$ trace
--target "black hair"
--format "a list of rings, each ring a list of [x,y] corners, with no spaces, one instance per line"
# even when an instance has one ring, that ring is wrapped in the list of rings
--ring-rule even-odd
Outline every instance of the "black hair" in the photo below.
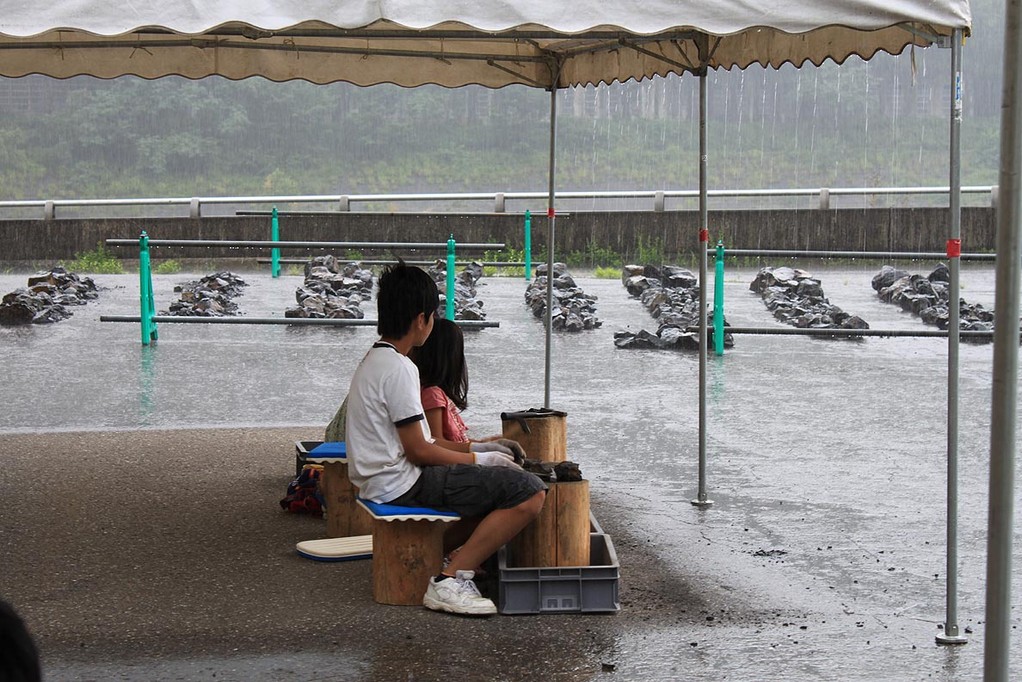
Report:
[[[468,376],[464,353],[464,339],[462,331],[456,323],[445,318],[437,318],[430,336],[423,345],[412,350],[410,357],[419,369],[420,383],[423,387],[438,386],[461,411],[467,408]]]
[[[378,316],[377,333],[384,338],[399,339],[407,333],[418,314],[434,315],[439,305],[439,294],[436,284],[426,272],[416,267],[406,265],[400,258],[397,264],[388,266],[379,278],[379,287],[377,297]]]
[[[41,670],[37,647],[21,619],[10,604],[0,600],[0,680],[15,682],[36,682],[41,680]]]

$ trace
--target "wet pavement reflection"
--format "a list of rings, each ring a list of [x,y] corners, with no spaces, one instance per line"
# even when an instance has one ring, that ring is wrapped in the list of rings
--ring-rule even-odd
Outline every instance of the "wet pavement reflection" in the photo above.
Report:
[[[597,297],[598,331],[554,335],[551,407],[568,412],[568,453],[589,480],[600,523],[613,538],[622,562],[622,612],[595,620],[592,642],[577,642],[581,655],[545,672],[553,679],[689,679],[957,680],[981,677],[982,656],[992,345],[961,344],[959,622],[970,644],[952,649],[933,644],[944,618],[947,342],[942,339],[821,340],[787,336],[737,336],[734,349],[707,363],[709,509],[695,508],[698,444],[698,357],[692,353],[615,349],[613,332],[656,328],[655,322],[619,281],[576,276],[579,286]],[[161,324],[158,344],[142,348],[137,324],[99,323],[99,315],[137,314],[136,276],[100,276],[101,297],[58,325],[0,329],[0,347],[7,399],[0,415],[0,434],[72,431],[325,425],[342,399],[354,368],[376,336],[371,328],[338,329]],[[477,290],[490,319],[501,327],[466,333],[470,388],[466,422],[477,437],[500,431],[499,412],[543,406],[544,329],[524,305],[525,279],[486,277]],[[879,301],[869,283],[879,266],[806,267],[820,278],[830,302],[864,318],[874,329],[925,329],[920,319]],[[756,268],[737,268],[725,274],[725,312],[733,326],[779,326],[750,287]],[[238,306],[251,317],[283,315],[301,278],[252,272]],[[962,297],[994,308],[993,267],[962,266]],[[388,663],[360,660],[350,679],[405,674],[410,663],[398,655]],[[174,300],[173,286],[195,275],[156,276],[154,296],[159,310]],[[543,638],[522,636],[520,652],[504,651],[501,656],[553,655]],[[557,618],[522,620],[555,637]],[[1012,669],[1022,678],[1022,642],[1012,639]],[[24,286],[24,275],[2,275],[0,291]],[[1015,571],[1013,594],[1022,594],[1022,571]],[[927,273],[930,263],[906,269]]]

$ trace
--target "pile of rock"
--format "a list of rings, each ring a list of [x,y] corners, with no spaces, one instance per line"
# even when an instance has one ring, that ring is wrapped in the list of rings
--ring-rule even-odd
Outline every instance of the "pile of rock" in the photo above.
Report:
[[[315,257],[306,263],[304,284],[296,290],[297,306],[285,310],[284,316],[288,318],[318,318],[363,319],[364,315],[361,305],[364,301],[371,300],[374,286],[374,274],[359,263],[353,262],[342,265],[333,255]]]
[[[476,286],[483,274],[483,264],[474,260],[455,276],[454,291],[454,320],[485,320],[486,314],[483,308],[483,301],[477,298]],[[447,276],[446,261],[438,259],[427,269],[427,273],[432,277],[440,292],[440,302],[438,310],[438,314],[442,316],[446,314],[447,290]]]
[[[778,320],[798,328],[807,329],[869,329],[869,325],[860,317],[845,312],[837,306],[831,304],[825,296],[821,282],[805,271],[788,267],[763,267],[750,285],[750,290],[760,294],[766,306]]]
[[[910,274],[906,271],[885,265],[870,283],[882,301],[898,305],[904,310],[919,316],[925,323],[946,330],[949,324],[950,272],[947,266],[941,263],[928,275]],[[980,304],[970,304],[959,298],[960,329],[964,331],[992,331],[994,327],[994,312],[986,309]],[[992,338],[967,338],[963,340],[979,343],[990,343]]]
[[[551,313],[551,328],[556,331],[577,332],[599,328],[603,324],[596,316],[595,295],[586,294],[575,282],[569,273],[565,263],[554,263],[552,284],[553,306]],[[547,295],[547,264],[541,264],[534,269],[536,275],[525,292],[525,301],[536,318],[545,319]]]
[[[81,277],[61,267],[55,267],[49,271],[40,272],[28,278],[27,288],[19,288],[3,296],[0,306],[0,325],[43,324],[57,322],[73,315],[68,306],[84,305],[90,300],[98,298],[98,289],[90,277]]]
[[[614,341],[617,348],[650,348],[680,350],[699,350],[699,303],[700,291],[697,279],[690,271],[671,265],[659,267],[651,266],[626,265],[622,272],[622,282],[630,295],[639,299],[659,325],[655,334],[644,329],[638,332],[622,331],[615,333]],[[708,344],[714,344],[713,313],[712,308],[707,312]],[[733,336],[725,332],[724,347],[734,347]]]
[[[215,317],[238,315],[238,306],[232,299],[241,294],[241,288],[248,285],[239,276],[228,271],[221,271],[204,277],[197,281],[175,286],[174,291],[180,294],[179,299],[170,305],[169,310],[160,312],[159,315]]]

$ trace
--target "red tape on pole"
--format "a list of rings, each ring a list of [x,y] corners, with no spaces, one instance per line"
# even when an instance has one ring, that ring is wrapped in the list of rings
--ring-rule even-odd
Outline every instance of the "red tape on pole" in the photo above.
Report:
[[[547,213],[548,218],[554,218],[555,214],[555,209],[551,207],[552,208],[548,208]]]
[[[709,242],[709,233],[708,229],[702,229],[699,233],[699,242]]]
[[[947,254],[948,258],[957,258],[961,256],[961,239],[948,239],[947,244]]]

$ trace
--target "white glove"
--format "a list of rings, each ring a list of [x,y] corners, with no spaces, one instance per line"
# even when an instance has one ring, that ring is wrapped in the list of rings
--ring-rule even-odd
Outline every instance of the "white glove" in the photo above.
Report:
[[[474,462],[481,466],[490,466],[511,468],[521,470],[521,467],[515,463],[512,455],[497,451],[484,451],[482,452],[474,452]]]
[[[470,445],[470,452],[475,453],[495,452],[507,455],[514,459],[514,453],[510,448],[495,441],[482,441],[480,442],[472,442]]]

